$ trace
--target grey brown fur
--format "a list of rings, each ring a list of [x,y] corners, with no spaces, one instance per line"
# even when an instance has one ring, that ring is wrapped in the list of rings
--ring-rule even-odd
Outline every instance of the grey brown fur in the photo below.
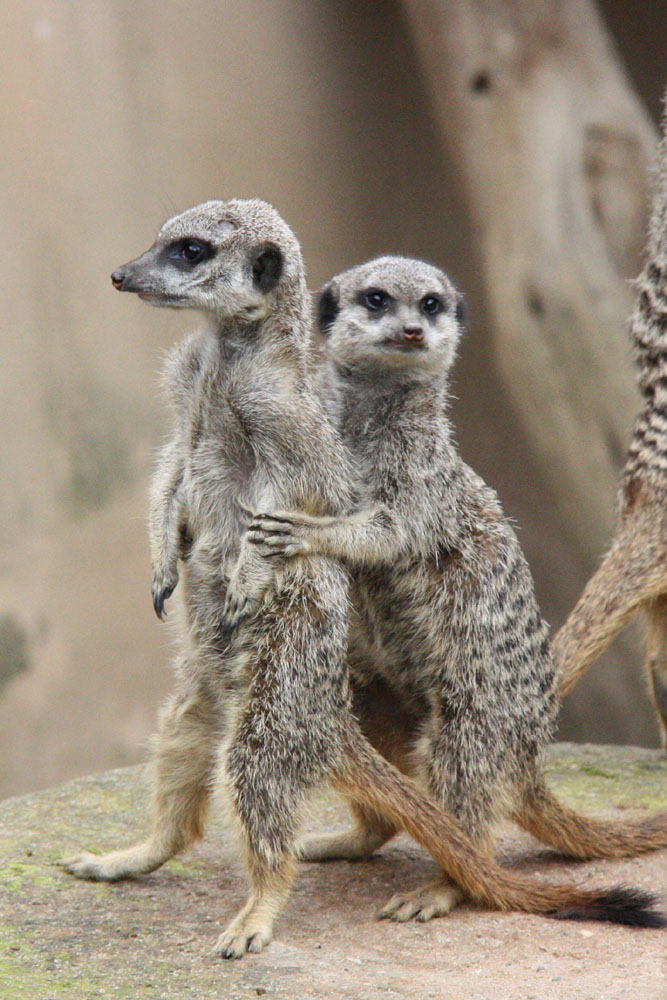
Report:
[[[643,823],[612,826],[583,818],[557,802],[545,785],[542,759],[558,709],[558,682],[550,654],[547,628],[540,615],[528,566],[495,493],[462,461],[455,448],[447,415],[448,397],[447,375],[459,340],[459,297],[447,277],[434,267],[405,258],[385,257],[354,268],[334,278],[320,299],[320,318],[327,345],[332,414],[359,467],[365,488],[364,503],[349,517],[314,518],[306,513],[285,510],[259,515],[251,523],[248,537],[261,554],[318,554],[339,559],[353,571],[355,609],[349,654],[359,716],[371,739],[383,729],[374,720],[378,683],[403,706],[407,722],[381,749],[419,780],[446,810],[453,813],[481,851],[491,853],[493,822],[507,815],[562,852],[577,857],[618,856],[667,844],[667,814]],[[302,852],[308,858],[348,857],[370,852],[396,831],[360,810],[355,832],[307,841]],[[397,919],[426,918],[449,911],[460,894],[446,879],[394,897],[382,913]]]
[[[637,299],[631,322],[631,334],[638,367],[642,403],[634,427],[623,474],[619,500],[620,513],[618,528],[609,551],[553,642],[554,657],[561,676],[561,694],[567,693],[624,625],[639,611],[647,625],[647,668],[663,745],[667,750],[667,118],[660,148],[658,171],[645,265],[636,283]]]
[[[296,507],[314,516],[340,516],[353,505],[350,470],[341,442],[327,419],[314,382],[308,301],[299,244],[273,208],[260,201],[212,201],[168,220],[149,251],[112,274],[113,285],[158,305],[199,309],[207,317],[204,328],[174,349],[167,367],[167,386],[175,411],[175,432],[162,453],[152,493],[151,530],[154,602],[159,615],[175,587],[178,601],[177,687],[162,715],[155,747],[153,829],[145,843],[101,857],[86,852],[64,863],[78,877],[113,880],[152,871],[202,833],[211,789],[218,778],[226,785],[245,848],[251,886],[248,902],[217,942],[217,953],[230,958],[261,949],[271,940],[273,921],[288,893],[296,861],[295,839],[301,806],[310,790],[329,779],[379,823],[408,830],[472,896],[493,906],[599,918],[656,920],[649,897],[626,892],[619,917],[617,894],[531,883],[488,863],[454,821],[370,747],[351,714],[346,660],[348,575],[337,561],[318,556],[270,564],[242,537],[247,508]],[[265,592],[261,605],[230,599],[254,588]],[[223,624],[231,613],[244,620],[234,635]]]

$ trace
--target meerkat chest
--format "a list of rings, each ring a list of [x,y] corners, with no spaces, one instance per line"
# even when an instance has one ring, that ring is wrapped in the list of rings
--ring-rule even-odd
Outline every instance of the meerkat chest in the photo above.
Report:
[[[232,379],[223,377],[216,366],[202,369],[196,391],[193,395],[189,420],[184,485],[194,528],[200,533],[225,534],[238,537],[246,523],[240,502],[252,505],[256,497],[264,493],[266,477],[257,460],[256,453],[239,412],[239,393]]]

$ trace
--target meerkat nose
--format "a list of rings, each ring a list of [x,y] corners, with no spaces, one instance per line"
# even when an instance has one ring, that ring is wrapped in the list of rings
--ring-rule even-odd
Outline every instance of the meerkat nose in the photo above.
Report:
[[[118,290],[120,290],[124,280],[125,276],[125,272],[121,270],[115,270],[111,275],[111,280],[114,287]]]
[[[403,330],[406,340],[417,341],[421,341],[423,338],[423,332],[421,327],[413,326],[407,326],[403,328]]]

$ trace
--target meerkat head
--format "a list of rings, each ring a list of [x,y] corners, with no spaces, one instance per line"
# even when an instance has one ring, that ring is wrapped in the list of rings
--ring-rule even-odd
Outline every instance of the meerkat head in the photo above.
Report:
[[[319,331],[326,337],[328,354],[342,365],[428,372],[445,371],[451,366],[460,337],[463,315],[462,297],[442,271],[421,261],[395,256],[386,256],[368,262],[344,272],[331,280],[320,293],[318,308]]]
[[[231,320],[252,323],[262,320],[275,309],[277,299],[290,291],[305,294],[305,282],[300,248],[296,237],[275,210],[267,203],[255,199],[205,202],[169,219],[161,228],[154,243],[145,253],[114,271],[110,278],[116,289],[135,293],[151,305],[176,308],[193,308],[212,314],[220,321]]]

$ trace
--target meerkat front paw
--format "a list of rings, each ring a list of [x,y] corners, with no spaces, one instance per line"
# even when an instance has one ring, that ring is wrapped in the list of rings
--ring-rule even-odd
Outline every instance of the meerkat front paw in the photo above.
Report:
[[[399,922],[405,922],[413,918],[420,922],[425,922],[439,916],[447,915],[463,897],[461,890],[451,882],[443,879],[420,887],[415,890],[395,894],[383,908],[378,913],[378,919],[389,919]]]
[[[266,563],[255,549],[249,547],[244,539],[239,557],[229,576],[225,604],[222,617],[222,630],[229,632],[239,625],[241,621],[252,615],[259,606],[273,580],[273,571]]]
[[[272,513],[261,513],[254,515],[250,522],[246,535],[247,540],[256,547],[262,556],[267,557],[304,555],[311,551],[316,532],[323,527],[327,527],[335,523],[336,519],[332,517],[314,517],[298,512],[277,511]]]
[[[176,568],[172,570],[154,571],[151,589],[154,609],[156,614],[160,620],[164,620],[165,614],[164,606],[166,601],[173,593],[177,585],[179,577]]]
[[[238,581],[230,580],[227,591],[221,624],[224,632],[231,632],[246,618],[251,614],[256,604],[250,595],[245,592],[243,588],[239,586]]]

